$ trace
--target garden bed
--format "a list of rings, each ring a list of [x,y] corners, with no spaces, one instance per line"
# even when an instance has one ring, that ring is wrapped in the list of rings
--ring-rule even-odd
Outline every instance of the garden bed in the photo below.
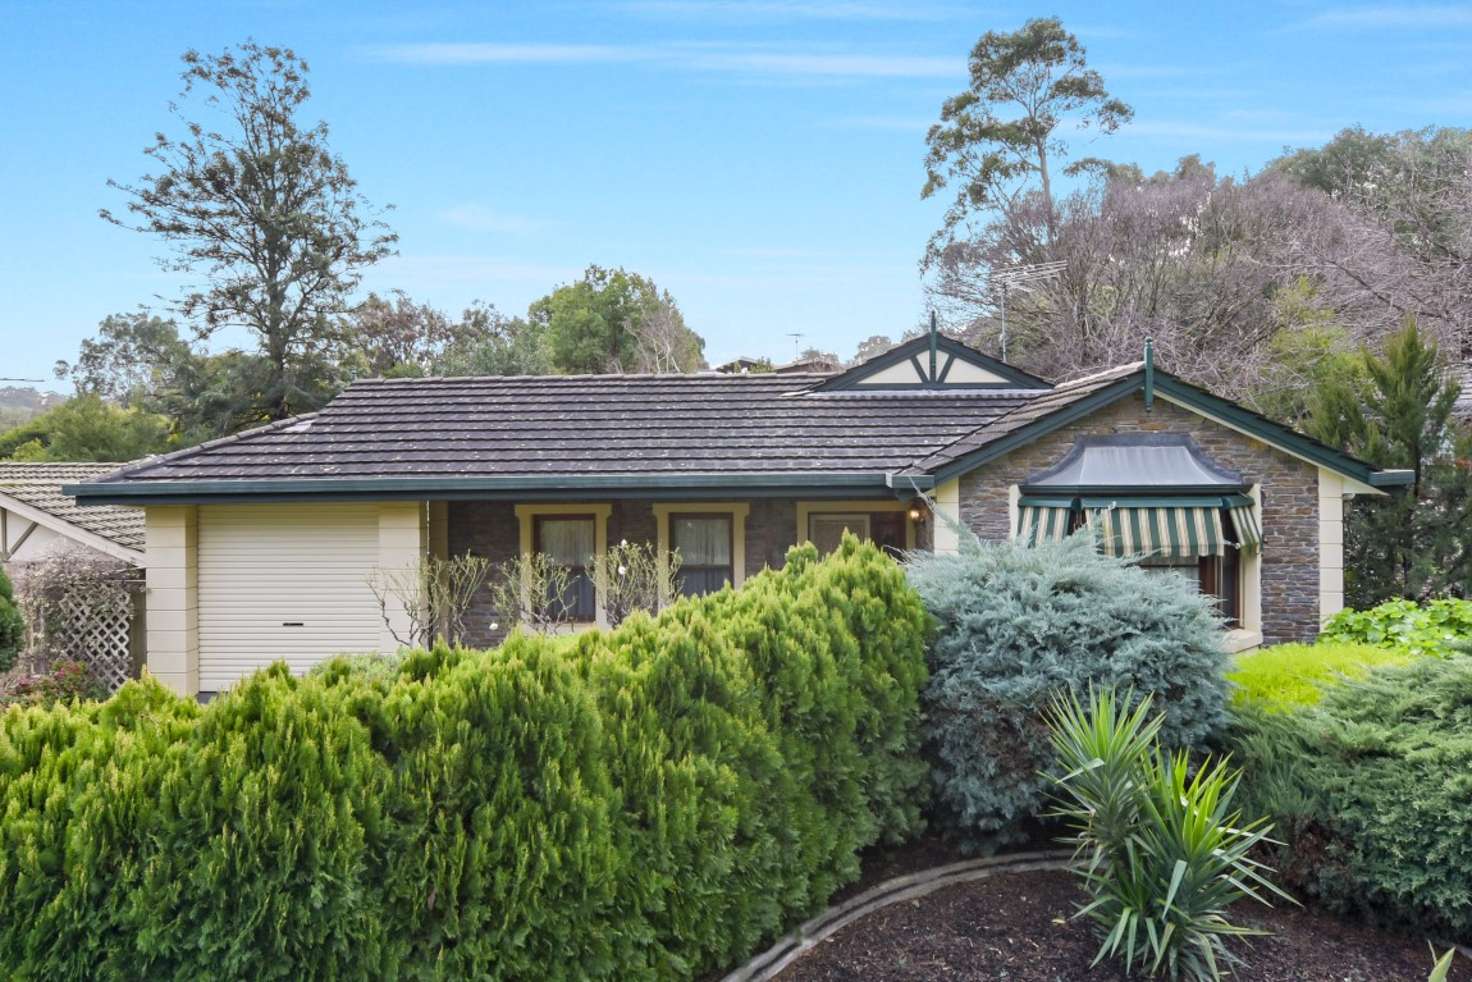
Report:
[[[1060,982],[1078,979],[1125,980],[1125,973],[1109,963],[1089,970],[1099,944],[1089,924],[1070,918],[1082,896],[1070,874],[1059,872],[1004,873],[991,878],[944,888],[930,895],[886,907],[850,925],[805,954],[778,977],[785,982],[834,982],[854,980],[1014,980],[1018,982]],[[1269,982],[1357,982],[1424,981],[1432,968],[1431,951],[1424,940],[1381,932],[1310,911],[1245,904],[1234,910],[1235,921],[1273,932],[1238,948],[1248,961],[1236,978]],[[1472,963],[1459,959],[1450,978],[1472,980]]]

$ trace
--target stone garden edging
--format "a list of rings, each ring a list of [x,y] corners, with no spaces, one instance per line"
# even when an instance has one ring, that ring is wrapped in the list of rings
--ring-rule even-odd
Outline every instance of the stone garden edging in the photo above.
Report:
[[[779,939],[772,947],[723,977],[722,982],[765,982],[778,974],[804,953],[852,922],[892,904],[917,898],[948,886],[982,879],[1004,873],[1067,869],[1070,852],[1057,850],[1018,853],[964,861],[890,879],[822,912]]]

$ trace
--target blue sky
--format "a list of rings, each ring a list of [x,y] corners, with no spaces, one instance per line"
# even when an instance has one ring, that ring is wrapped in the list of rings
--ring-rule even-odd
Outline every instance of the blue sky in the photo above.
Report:
[[[964,57],[979,34],[1054,12],[1078,34],[1114,92],[1136,107],[1136,122],[1119,134],[1076,149],[1157,169],[1195,151],[1230,173],[1256,168],[1287,146],[1315,145],[1355,122],[1377,130],[1472,123],[1472,5],[1058,3],[1044,7],[937,0],[610,0],[594,2],[384,4],[285,0],[91,4],[0,1],[0,80],[5,96],[0,163],[0,375],[47,377],[106,314],[160,301],[177,283],[152,263],[159,244],[101,222],[96,209],[121,203],[104,182],[137,178],[147,167],[140,150],[169,119],[183,49],[217,50],[246,37],[295,47],[313,66],[311,112],[330,122],[334,143],[373,202],[392,205],[401,254],[371,271],[366,287],[394,289],[454,311],[479,298],[513,313],[592,262],[643,271],[675,295],[714,361],[738,354],[790,356],[792,333],[846,356],[870,334],[897,335],[923,316],[918,260],[942,204],[920,201],[924,131],[943,99],[964,87]]]

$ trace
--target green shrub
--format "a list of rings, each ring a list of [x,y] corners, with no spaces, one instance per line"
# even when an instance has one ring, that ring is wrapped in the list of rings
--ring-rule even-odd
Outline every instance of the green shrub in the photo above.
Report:
[[[931,677],[925,691],[926,737],[939,815],[967,848],[988,849],[1023,838],[1023,824],[1040,813],[1053,755],[1044,711],[1059,694],[1080,693],[1093,684],[1151,696],[1164,717],[1161,739],[1169,747],[1199,747],[1224,724],[1227,689],[1219,626],[1210,603],[1175,577],[1153,576],[1136,567],[1098,554],[1085,534],[1061,542],[1028,548],[1011,544],[974,544],[957,555],[927,555],[911,561],[910,579],[938,624],[931,654]]]
[[[0,965],[12,977],[509,978],[690,978],[727,966],[773,934],[818,908],[857,873],[857,850],[917,831],[925,773],[919,757],[919,692],[924,680],[925,613],[899,568],[875,548],[849,540],[823,563],[810,548],[794,550],[785,569],[753,577],[743,589],[678,603],[655,618],[636,613],[615,631],[585,633],[572,641],[517,635],[490,652],[435,647],[397,660],[337,659],[298,679],[278,663],[201,708],[147,681],[130,683],[108,702],[13,710],[0,721]]]
[[[1451,938],[1472,938],[1472,782],[1472,658],[1420,659],[1404,666],[1375,669],[1365,679],[1327,688],[1319,704],[1294,713],[1273,715],[1249,711],[1240,714],[1237,744],[1252,805],[1273,815],[1286,845],[1275,859],[1295,888],[1335,909],[1356,911]]]
[[[25,623],[15,602],[13,588],[3,568],[0,568],[0,672],[7,671],[13,667],[25,640]]]
[[[1344,679],[1362,679],[1372,667],[1406,664],[1414,657],[1408,653],[1368,645],[1338,642],[1321,642],[1313,645],[1282,644],[1239,655],[1228,678],[1236,687],[1233,696],[1233,705],[1238,708],[1252,703],[1270,712],[1280,712],[1318,703],[1325,684]]]
[[[1219,980],[1220,968],[1241,965],[1241,959],[1226,944],[1227,939],[1264,932],[1232,923],[1225,917],[1232,904],[1249,896],[1265,903],[1267,892],[1291,899],[1263,876],[1266,870],[1250,856],[1271,828],[1261,819],[1245,822],[1241,811],[1230,807],[1241,777],[1221,759],[1191,766],[1184,752],[1167,753],[1157,745],[1162,718],[1151,719],[1149,697],[1130,710],[1108,689],[1090,693],[1087,706],[1071,695],[1059,699],[1049,712],[1052,741],[1057,757],[1060,816],[1070,825],[1075,867],[1091,900],[1079,913],[1093,921],[1104,939],[1093,964],[1109,957],[1122,961],[1131,975],[1138,965],[1147,974],[1199,980]]]
[[[1472,601],[1455,599],[1437,599],[1422,605],[1410,600],[1400,599],[1386,602],[1368,610],[1345,609],[1333,616],[1320,634],[1320,641],[1359,643],[1401,651],[1414,655],[1446,655],[1454,642],[1472,639]]]

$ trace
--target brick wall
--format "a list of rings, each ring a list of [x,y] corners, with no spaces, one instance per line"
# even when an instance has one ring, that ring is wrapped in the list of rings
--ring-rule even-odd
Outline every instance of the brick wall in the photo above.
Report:
[[[1145,412],[1142,397],[1137,394],[1077,423],[1068,426],[960,478],[960,510],[963,524],[985,539],[1002,540],[1009,536],[1009,489],[1026,482],[1029,475],[1058,463],[1081,435],[1144,432],[1187,433],[1215,463],[1241,473],[1247,483],[1261,485],[1263,536],[1261,586],[1262,626],[1265,643],[1313,639],[1319,628],[1319,558],[1318,479],[1317,469],[1258,441],[1156,398],[1152,412]]]
[[[514,557],[519,547],[519,526],[513,502],[457,501],[448,503],[448,546],[451,556],[467,552],[488,557],[497,564]],[[745,576],[754,576],[766,567],[778,568],[782,565],[787,551],[796,541],[796,500],[774,499],[750,499],[746,530]],[[658,529],[651,500],[614,501],[608,527],[608,543],[615,544],[621,541],[655,543]],[[508,619],[490,608],[489,598],[483,593],[469,615],[467,644],[487,645],[498,641],[509,627]]]

